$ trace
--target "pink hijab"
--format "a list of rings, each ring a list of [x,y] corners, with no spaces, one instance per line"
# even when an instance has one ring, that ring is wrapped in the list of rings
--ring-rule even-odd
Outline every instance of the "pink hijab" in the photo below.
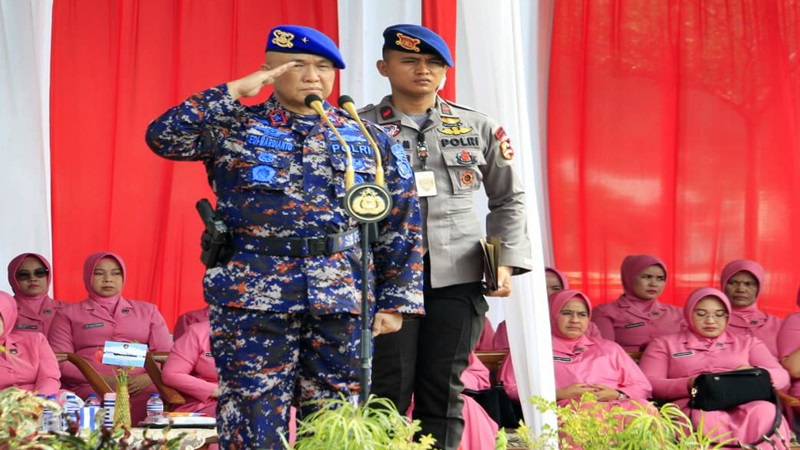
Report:
[[[83,271],[83,277],[84,285],[90,299],[94,300],[98,304],[110,314],[114,315],[114,309],[121,297],[121,293],[108,297],[104,297],[95,292],[92,287],[92,281],[94,270],[101,259],[106,258],[111,258],[117,261],[122,271],[123,277],[123,287],[126,274],[126,269],[123,260],[116,254],[109,252],[99,252],[91,255],[85,260]]]
[[[588,297],[580,291],[567,289],[552,293],[549,297],[549,305],[551,334],[554,350],[566,353],[574,353],[576,348],[585,347],[592,342],[585,331],[579,338],[573,339],[566,337],[558,330],[557,323],[560,313],[565,304],[573,300],[582,300],[586,305],[589,315],[589,319],[591,319],[592,304]]]
[[[7,346],[8,337],[16,324],[18,314],[18,310],[16,302],[12,296],[6,292],[0,291],[0,317],[2,317],[4,327],[1,335],[0,333],[0,345]]]
[[[631,310],[639,312],[642,315],[649,315],[654,307],[658,304],[658,300],[641,299],[634,294],[633,286],[636,279],[644,270],[651,266],[656,265],[661,267],[667,276],[667,269],[665,263],[656,256],[644,254],[645,255],[630,255],[625,257],[621,266],[621,279],[624,292],[619,299],[625,299],[631,304]]]
[[[699,334],[694,322],[692,315],[695,307],[703,298],[711,296],[720,299],[729,315],[731,314],[732,308],[729,300],[723,292],[717,289],[709,287],[703,287],[695,290],[690,294],[684,306],[684,318],[690,331],[697,337],[701,339],[709,339]],[[717,338],[713,338],[714,341],[720,337],[718,336]],[[726,333],[724,332],[719,336],[722,336]]]
[[[30,302],[31,310],[38,311],[46,298],[49,298],[47,294],[49,290],[52,280],[52,270],[51,265],[47,259],[41,255],[34,253],[23,253],[12,259],[8,266],[8,281],[14,293],[14,298],[18,301]],[[46,282],[47,286],[43,294],[35,296],[30,296],[23,294],[19,282],[16,277],[16,274],[24,260],[29,257],[36,258],[46,267],[49,272]]]
[[[754,261],[741,259],[733,261],[729,263],[723,268],[720,281],[722,290],[724,291],[728,281],[735,275],[740,272],[747,272],[754,276],[758,282],[758,290],[756,294],[756,301],[752,304],[746,307],[732,309],[731,316],[731,322],[741,327],[750,327],[751,322],[763,323],[767,317],[766,313],[759,311],[757,306],[758,302],[758,296],[762,288],[765,278],[765,271],[761,265]]]
[[[561,282],[563,291],[564,290],[569,289],[569,282],[566,276],[560,271],[554,268],[549,267],[545,267],[545,272],[550,272],[557,276]]]

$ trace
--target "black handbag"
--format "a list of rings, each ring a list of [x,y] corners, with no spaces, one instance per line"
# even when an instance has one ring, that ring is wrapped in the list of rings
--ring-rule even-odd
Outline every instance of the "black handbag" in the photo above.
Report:
[[[780,400],[772,384],[769,372],[761,368],[752,368],[725,372],[702,374],[696,377],[691,392],[689,407],[706,411],[723,410],[754,401],[762,400],[774,403],[776,407],[775,416],[771,429],[756,442],[744,444],[739,442],[721,445],[724,447],[743,448],[742,445],[755,446],[765,441],[774,442],[772,436],[776,434],[782,419],[781,405]],[[784,437],[777,433],[777,438],[789,446]]]
[[[501,428],[518,428],[521,417],[517,412],[512,401],[500,383],[488,389],[482,390],[463,389],[462,393],[473,398]]]
[[[753,368],[726,372],[702,374],[697,376],[691,391],[690,408],[708,411],[723,410],[754,401],[763,400],[775,403],[776,396],[769,372],[761,368]]]

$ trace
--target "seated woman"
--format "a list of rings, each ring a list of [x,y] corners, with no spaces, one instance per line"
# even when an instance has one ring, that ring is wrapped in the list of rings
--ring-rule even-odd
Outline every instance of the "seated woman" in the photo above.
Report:
[[[775,316],[763,312],[758,309],[757,300],[765,279],[765,271],[757,262],[749,260],[736,260],[729,263],[723,268],[721,276],[721,288],[728,298],[732,307],[732,311],[729,321],[729,332],[734,334],[755,336],[761,340],[775,357],[779,356],[777,339],[783,320]]]
[[[175,410],[177,411],[200,412],[213,418],[216,414],[217,399],[219,392],[218,376],[213,356],[211,352],[210,331],[209,321],[193,323],[181,337],[177,339],[162,369],[162,376],[164,383],[187,395],[186,403]]]
[[[781,364],[788,372],[792,381],[789,389],[788,394],[794,397],[800,397],[800,311],[791,314],[784,320],[778,335],[777,343]],[[800,416],[800,408],[793,408],[795,418]],[[800,289],[798,289],[797,298],[797,305],[800,306]]]
[[[592,320],[598,327],[603,338],[615,341],[627,351],[641,352],[654,337],[683,330],[685,326],[682,319],[680,308],[673,305],[661,303],[658,299],[663,291],[667,280],[666,264],[654,255],[629,255],[623,261],[621,268],[621,277],[624,293],[615,301],[599,305],[595,309]]]
[[[48,293],[51,283],[51,265],[43,256],[33,253],[24,253],[11,260],[8,266],[8,280],[13,292],[19,312],[16,328],[20,331],[40,332],[46,337],[53,319],[56,313],[65,303],[49,298]]]
[[[122,259],[113,253],[103,252],[90,255],[85,262],[83,278],[89,299],[65,306],[58,313],[51,326],[49,339],[54,351],[75,353],[87,360],[108,383],[112,388],[116,389],[116,366],[104,365],[94,359],[95,353],[103,348],[105,341],[133,342],[147,345],[149,351],[169,351],[172,345],[167,326],[156,306],[150,303],[124,298],[121,293],[127,273]],[[131,398],[131,417],[134,424],[138,423],[146,417],[146,403],[150,395],[157,390],[143,368],[135,368],[129,371],[129,390]],[[77,368],[69,362],[62,362],[61,367],[63,385],[85,399],[93,390]]]
[[[203,308],[189,311],[179,316],[176,322],[173,335],[173,341],[177,342],[177,341],[186,331],[191,324],[202,322],[209,322],[209,314],[210,310],[209,305]]]
[[[563,406],[589,392],[593,393],[598,401],[627,406],[632,398],[644,406],[651,393],[650,383],[636,364],[619,345],[606,339],[589,336],[587,332],[592,312],[591,301],[582,293],[575,290],[561,290],[550,295],[549,300],[557,402]],[[510,358],[501,368],[498,377],[512,399],[520,399]]]
[[[700,288],[690,294],[684,307],[684,318],[689,330],[656,338],[646,349],[639,365],[652,384],[654,397],[675,403],[692,419],[693,424],[697,427],[702,417],[704,430],[712,439],[719,440],[734,438],[744,443],[755,443],[760,436],[771,429],[775,416],[775,405],[765,401],[755,401],[726,410],[714,411],[702,411],[689,408],[690,393],[697,375],[705,373],[728,371],[754,367],[760,367],[769,371],[774,386],[778,389],[784,389],[789,383],[789,375],[771,355],[763,342],[756,338],[728,332],[728,318],[731,312],[731,306],[725,294],[715,288]],[[787,422],[783,420],[779,430],[782,436],[790,438]],[[767,444],[762,448],[773,448]]]
[[[476,402],[472,397],[462,394],[464,402],[462,413],[464,421],[464,428],[460,446],[460,450],[478,450],[494,448],[497,434],[499,429],[498,424],[494,422],[481,405]],[[466,389],[478,391],[485,390],[491,387],[489,370],[477,357],[473,352],[469,357],[469,364],[462,374],[461,379]]]
[[[5,350],[0,352],[0,391],[11,386],[48,395],[58,395],[60,387],[60,373],[55,355],[43,334],[19,331],[15,326],[18,316],[18,310],[16,302],[10,294],[0,291],[0,344]]]

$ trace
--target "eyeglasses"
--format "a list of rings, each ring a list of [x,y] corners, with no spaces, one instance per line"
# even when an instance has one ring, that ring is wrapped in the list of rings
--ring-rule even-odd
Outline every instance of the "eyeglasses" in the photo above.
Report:
[[[34,277],[38,279],[44,278],[49,275],[49,270],[45,268],[36,269],[32,272],[26,270],[17,272],[15,276],[18,280],[23,281],[28,281]]]
[[[722,311],[718,311],[713,313],[703,310],[694,310],[693,313],[693,317],[703,320],[710,317],[716,320],[721,320],[726,318],[730,315],[726,312]]]

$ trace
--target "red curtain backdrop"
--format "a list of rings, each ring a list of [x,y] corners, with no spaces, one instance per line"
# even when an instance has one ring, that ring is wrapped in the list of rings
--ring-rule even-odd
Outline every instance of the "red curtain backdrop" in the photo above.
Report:
[[[456,55],[457,9],[457,0],[422,0],[422,25],[431,29],[441,36],[447,43],[454,63],[457,67]],[[440,96],[451,101],[456,101],[456,80],[455,67],[448,70],[447,78],[444,89],[439,92]]]
[[[337,41],[337,0],[301,0],[285,1],[239,0],[224,1],[206,0],[55,0],[53,16],[51,108],[53,223],[53,256],[56,298],[73,302],[87,297],[82,282],[82,263],[88,254],[105,249],[119,253],[126,263],[128,271],[123,296],[156,303],[171,327],[179,313],[204,306],[201,281],[204,270],[199,260],[201,225],[193,204],[202,197],[211,197],[202,163],[176,163],[157,158],[143,142],[147,123],[196,91],[233,80],[258,70],[263,61],[267,33],[275,24],[292,23],[315,27]],[[265,91],[248,103],[262,102],[269,92]],[[338,83],[331,97],[338,98]]]
[[[669,269],[668,287],[662,300],[682,306],[689,291],[702,285],[718,287],[721,268],[732,259],[756,259],[768,272],[759,301],[764,310],[782,316],[797,309],[795,302],[799,279],[798,258],[800,251],[800,154],[798,147],[798,120],[800,89],[798,54],[800,7],[796,1],[728,0],[602,0],[556,2],[552,43],[548,116],[548,173],[555,265],[570,273],[571,283],[598,303],[614,299],[620,294],[619,265],[626,254],[652,253],[664,259]]]

